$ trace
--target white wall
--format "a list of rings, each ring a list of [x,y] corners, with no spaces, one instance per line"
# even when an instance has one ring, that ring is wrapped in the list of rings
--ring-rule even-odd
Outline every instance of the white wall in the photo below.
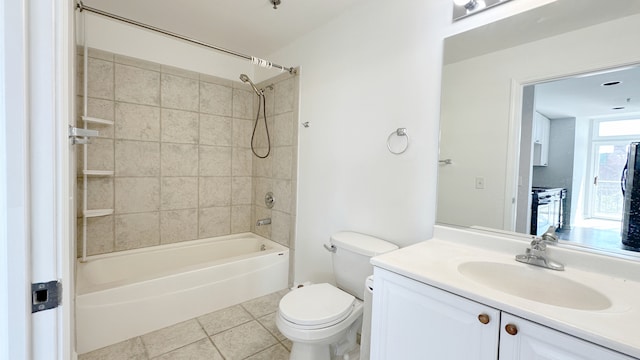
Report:
[[[377,236],[403,246],[430,238],[435,216],[436,163],[438,139],[440,73],[442,50],[442,31],[450,20],[450,4],[448,0],[428,1],[417,0],[394,2],[374,0],[362,2],[334,20],[269,57],[273,61],[284,61],[301,66],[300,83],[300,122],[309,122],[309,128],[299,128],[299,171],[296,256],[295,265],[296,281],[332,281],[330,255],[322,246],[337,231],[352,230]],[[406,127],[411,141],[408,149],[403,155],[392,155],[386,148],[387,136],[400,127]]]
[[[640,59],[640,47],[628,45],[640,42],[638,27],[640,16],[636,15],[615,21],[601,24],[580,30],[481,56],[445,66],[443,70],[446,86],[443,90],[442,114],[443,118],[441,154],[443,158],[452,158],[455,164],[441,173],[439,199],[443,198],[443,189],[449,201],[438,201],[438,221],[463,225],[480,225],[503,229],[505,188],[507,176],[507,138],[510,131],[510,111],[513,82],[528,83],[558,76],[581,73],[636,62]],[[475,189],[473,180],[477,176],[485,176],[485,190]],[[453,119],[463,119],[456,124]]]
[[[78,38],[78,43],[83,45],[82,30],[85,23],[86,39],[88,46],[119,54],[189,70],[232,80],[239,81],[239,74],[244,73],[252,77],[254,73],[254,67],[247,60],[223,54],[207,48],[163,35],[159,33],[146,30],[84,11],[81,15],[77,16]],[[272,71],[271,76],[275,75],[279,72]]]

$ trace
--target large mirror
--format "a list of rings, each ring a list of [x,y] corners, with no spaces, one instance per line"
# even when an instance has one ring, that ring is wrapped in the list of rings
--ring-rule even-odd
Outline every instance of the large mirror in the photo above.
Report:
[[[443,70],[437,219],[438,223],[539,235],[553,225],[565,243],[637,257],[640,238],[625,244],[621,230],[625,225],[621,177],[631,142],[640,141],[640,6],[639,0],[557,0],[546,5],[485,26],[446,38]]]

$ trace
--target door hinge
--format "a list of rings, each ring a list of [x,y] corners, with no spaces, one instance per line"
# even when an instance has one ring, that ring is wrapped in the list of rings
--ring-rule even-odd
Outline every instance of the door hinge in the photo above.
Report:
[[[62,298],[62,283],[59,281],[48,281],[50,282],[38,283],[32,283],[31,287],[32,293],[32,313],[54,308],[58,307],[60,305]]]

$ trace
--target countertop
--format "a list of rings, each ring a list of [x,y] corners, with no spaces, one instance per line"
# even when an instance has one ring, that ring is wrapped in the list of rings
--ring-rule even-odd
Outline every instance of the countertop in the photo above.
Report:
[[[528,243],[498,234],[490,235],[479,232],[436,226],[436,234],[432,239],[375,257],[371,261],[373,265],[421,282],[507,312],[631,356],[640,358],[640,282],[638,278],[640,271],[640,262],[586,253],[574,250],[554,247],[550,252],[550,257],[565,264],[565,271],[555,271],[516,262],[515,255],[523,253]],[[581,310],[551,305],[526,299],[497,290],[467,278],[458,271],[458,265],[471,261],[487,261],[520,265],[535,268],[539,271],[548,271],[557,276],[573,280],[598,290],[608,298],[612,305],[604,310]]]

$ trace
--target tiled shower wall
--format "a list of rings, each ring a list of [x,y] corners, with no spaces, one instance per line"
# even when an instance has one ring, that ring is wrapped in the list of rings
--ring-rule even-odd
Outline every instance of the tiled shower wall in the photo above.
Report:
[[[90,176],[88,182],[88,209],[114,209],[113,215],[87,219],[87,254],[92,255],[251,231],[272,239],[286,246],[293,245],[293,226],[295,222],[295,183],[297,148],[297,77],[281,75],[260,85],[267,86],[267,116],[271,140],[271,153],[267,159],[261,160],[251,154],[250,142],[257,109],[257,95],[245,84],[92,49],[88,58],[88,116],[113,120],[114,126],[90,124],[90,128],[99,130],[101,135],[88,146],[88,170],[114,170],[114,176]],[[78,216],[82,215],[83,161],[82,147],[78,147]],[[78,59],[78,114],[83,114],[83,55]],[[263,122],[261,118],[254,143],[259,144],[258,154],[266,152]],[[276,200],[274,209],[264,207],[264,194],[271,190]],[[273,225],[255,227],[255,219],[271,216]],[[82,251],[82,218],[78,217],[78,254]]]

